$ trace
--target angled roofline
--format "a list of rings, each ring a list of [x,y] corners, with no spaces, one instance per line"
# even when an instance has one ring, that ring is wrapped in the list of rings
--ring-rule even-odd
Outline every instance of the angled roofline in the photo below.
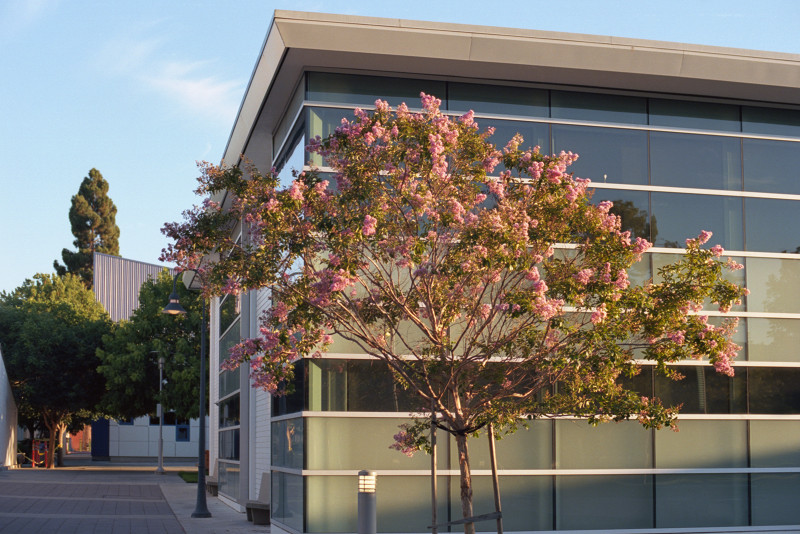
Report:
[[[467,79],[598,87],[602,89],[668,93],[800,106],[800,55],[616,37],[470,25],[276,10],[239,110],[223,156],[223,163],[236,165],[251,139],[258,140],[272,134],[304,70],[325,69],[425,76],[443,76]]]

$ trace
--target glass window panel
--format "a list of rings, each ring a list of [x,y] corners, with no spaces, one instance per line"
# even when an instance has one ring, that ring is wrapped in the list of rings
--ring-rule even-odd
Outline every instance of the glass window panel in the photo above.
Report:
[[[800,463],[800,425],[800,421],[784,421],[750,420],[750,440],[751,468],[762,468],[797,467]]]
[[[527,422],[527,429],[520,424],[516,432],[504,436],[495,442],[498,469],[551,469],[553,465],[552,449],[553,443],[553,420],[538,419]],[[482,433],[479,438],[469,438],[468,443],[471,466],[473,470],[480,469],[491,470],[488,435]],[[457,468],[458,464],[456,443],[443,432],[437,432],[437,438],[440,444],[446,439],[450,439],[451,465]]]
[[[239,501],[240,493],[239,489],[240,469],[239,463],[220,461],[218,464],[218,473],[219,493],[229,497],[235,501]]]
[[[222,371],[219,375],[219,396],[224,397],[239,390],[240,388],[240,380],[241,366],[231,371]]]
[[[648,182],[647,132],[639,130],[563,125],[552,125],[553,152],[570,151],[579,155],[578,160],[569,167],[569,171],[582,178],[590,178],[593,182],[606,183],[640,184],[645,186]]]
[[[301,417],[291,419],[276,421],[271,424],[271,464],[277,466],[301,469],[303,468],[303,435],[304,421]]]
[[[377,532],[425,532],[431,522],[430,493],[430,477],[422,476],[386,476],[377,478]],[[353,476],[310,476],[305,478],[307,501],[305,518],[306,522],[306,532],[357,532],[357,477]],[[446,521],[448,504],[445,477],[441,477],[439,483],[438,516],[442,522]]]
[[[598,188],[593,190],[592,203],[597,204],[603,201],[610,201],[614,204],[610,211],[621,218],[621,230],[630,231],[632,237],[641,237],[652,242],[652,236],[657,234],[657,227],[652,226],[656,219],[650,217],[649,208],[649,193],[645,191],[634,191]]]
[[[746,238],[747,250],[766,252],[783,252],[796,253],[800,252],[800,236],[793,232],[780,230],[793,228],[800,219],[800,201],[771,199],[747,198],[745,202]]]
[[[423,410],[421,402],[413,392],[404,388],[394,376],[386,363],[374,360],[350,360],[347,365],[347,411],[354,411],[419,412]]]
[[[741,143],[738,138],[661,132],[650,132],[650,160],[651,184],[661,186],[729,190],[742,190],[741,157]]]
[[[663,193],[652,193],[652,217],[657,221],[658,233],[654,240],[655,246],[665,247],[684,248],[686,239],[695,237],[703,230],[713,231],[712,243],[721,245],[727,250],[743,250],[743,229],[742,202],[741,198],[703,195]]]
[[[800,260],[792,259],[764,258],[747,258],[745,272],[748,288],[751,292],[747,297],[747,310],[753,312],[800,313]]]
[[[226,430],[219,432],[219,458],[226,460],[240,460],[240,431],[237,427],[236,429]]]
[[[239,425],[240,419],[240,395],[237,394],[224,400],[220,401],[218,406],[219,410],[219,427],[222,428]]]
[[[314,417],[304,419],[307,426],[305,443],[307,454],[306,469],[348,469],[359,470],[367,466],[371,469],[430,469],[430,457],[423,453],[417,453],[410,457],[390,447],[394,442],[393,436],[398,433],[400,424],[414,422],[407,418],[373,418]],[[446,468],[446,454],[440,454],[440,468]]]
[[[357,104],[363,107],[374,105],[375,100],[380,99],[388,101],[391,106],[396,106],[404,102],[411,108],[421,108],[420,93],[424,92],[444,100],[446,96],[446,89],[445,82],[436,80],[425,80],[396,77],[386,77],[355,75],[349,74],[309,72],[307,76],[307,100],[341,103]]]
[[[271,490],[271,502],[270,511],[272,520],[283,524],[299,532],[303,532],[303,520],[304,516],[303,501],[303,476],[274,471],[271,474],[272,485]]]
[[[307,404],[306,391],[306,385],[308,382],[308,367],[305,360],[300,360],[295,363],[293,386],[291,391],[279,395],[273,396],[272,408],[273,416],[284,415],[301,411],[306,408]]]
[[[748,525],[748,479],[746,474],[682,474],[678,475],[657,475],[655,480],[656,508],[656,528],[664,528],[742,526]]]
[[[555,118],[579,120],[584,121],[607,122],[633,124],[647,124],[646,99],[642,98],[618,95],[585,93],[581,92],[551,91],[551,116]]]
[[[521,87],[490,85],[485,85],[450,82],[448,86],[448,111],[465,112],[472,110],[477,113],[511,115],[526,117],[549,117],[548,93],[546,90]]]
[[[785,109],[744,106],[742,108],[743,132],[770,135],[800,137],[800,110],[792,109]]]
[[[732,468],[747,467],[747,429],[745,421],[684,420],[679,422],[679,432],[664,429],[656,432],[656,468]]]
[[[288,187],[294,179],[296,175],[302,172],[305,162],[305,147],[303,143],[303,138],[302,131],[298,131],[296,137],[290,142],[286,151],[275,161],[274,166],[278,171],[279,184],[284,187]]]
[[[681,405],[681,412],[689,414],[746,413],[746,376],[743,368],[732,377],[716,372],[712,366],[693,366],[677,366],[671,367],[685,377],[680,380],[673,380],[657,373],[655,379],[655,394],[665,405],[672,406]]]
[[[642,365],[638,374],[630,378],[626,377],[623,375],[617,379],[617,383],[628,390],[635,392],[642,396],[653,397],[653,365]]]
[[[748,341],[747,348],[748,360],[753,361],[800,362],[800,320],[794,319],[778,319],[748,318],[747,323],[747,337]]]
[[[670,264],[676,263],[682,259],[683,254],[661,253],[651,253],[652,267],[654,275],[654,282],[659,283],[663,282],[663,278],[660,274],[661,269]],[[745,269],[733,270],[723,269],[722,274],[724,279],[743,286],[745,283]],[[718,305],[712,305],[710,299],[706,299],[703,305],[705,309],[718,310]],[[732,306],[731,311],[744,311],[744,303]],[[730,257],[739,263],[743,263],[744,259],[740,257]],[[744,343],[745,339],[742,337],[734,337],[739,342]],[[716,324],[714,318],[710,318],[709,322]],[[709,244],[715,243],[715,236]],[[721,258],[725,261],[727,261],[728,256]]]
[[[523,143],[520,145],[520,149],[528,149],[539,145],[542,153],[549,153],[549,126],[546,124],[530,122],[499,120],[495,119],[477,118],[476,121],[481,132],[490,126],[495,128],[494,134],[486,139],[490,142],[494,144],[501,150],[505,147],[512,137],[518,133],[522,135],[524,139]],[[495,169],[494,174],[498,174],[505,169],[501,162]]]
[[[658,99],[652,98],[649,102],[649,124],[656,126],[709,130],[730,131],[737,132],[741,130],[740,123],[740,114],[739,107],[735,105],[703,102]]]
[[[758,139],[743,139],[743,148],[744,190],[753,191],[792,194],[800,194],[800,145],[796,142],[764,140]]]
[[[653,528],[653,481],[651,475],[610,476],[604,475],[593,476],[556,476],[556,530],[577,530]]]
[[[750,389],[749,394],[749,403],[750,413],[757,414],[800,414],[800,389],[797,385],[800,381],[800,368],[783,368],[749,367],[748,372]]]
[[[219,335],[222,335],[238,317],[237,297],[234,295],[227,295],[221,299],[219,307]]]
[[[239,324],[239,316],[237,316],[225,334],[219,339],[219,353],[220,361],[226,361],[230,356],[230,349],[232,348],[241,341],[241,334]]]
[[[328,108],[307,107],[306,110],[307,115],[305,125],[306,126],[305,139],[308,140],[318,136],[324,139],[334,133],[335,129],[341,125],[342,119],[346,119],[351,122],[354,117],[352,109]],[[319,167],[325,166],[322,156],[316,153],[311,153],[305,152],[304,159],[312,165]]]
[[[327,349],[327,354],[363,354],[365,353],[364,349],[355,342],[346,339],[338,335],[333,334],[333,341]]]
[[[797,525],[800,521],[800,509],[797,505],[797,496],[800,492],[800,473],[753,473],[751,477],[752,525]]]
[[[652,432],[645,429],[636,421],[624,421],[617,423],[609,423],[592,426],[584,420],[560,420],[555,422],[556,434],[556,467],[562,469],[624,469],[649,468],[653,466],[652,449]]]
[[[531,532],[553,530],[553,493],[551,476],[499,476],[499,484],[502,507],[504,532]],[[490,476],[472,476],[474,496],[473,498],[474,510],[476,515],[488,513],[495,510],[492,480]],[[460,519],[460,489],[458,477],[453,477],[451,481],[452,495],[451,500],[454,519]],[[496,525],[495,521],[487,521],[476,524],[476,530],[485,532],[493,529]],[[456,525],[451,531],[458,532]],[[417,533],[425,530],[416,530]]]

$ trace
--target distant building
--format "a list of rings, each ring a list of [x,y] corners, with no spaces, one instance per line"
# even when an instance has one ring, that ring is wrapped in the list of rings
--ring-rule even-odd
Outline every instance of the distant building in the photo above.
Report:
[[[0,470],[9,468],[17,465],[17,441],[18,419],[17,408],[1,352],[0,354]]]
[[[517,131],[544,152],[573,151],[582,156],[570,170],[593,181],[596,201],[611,200],[628,212],[631,231],[656,244],[633,278],[645,281],[682,251],[682,241],[704,229],[746,268],[731,275],[753,292],[732,314],[741,318],[738,341],[745,346],[737,362],[735,378],[717,375],[704,360],[675,366],[686,377],[681,383],[660,379],[646,364],[636,387],[683,407],[679,432],[643,430],[635,421],[590,427],[584,421],[543,419],[497,443],[505,531],[754,532],[800,530],[800,253],[800,56],[796,55],[597,36],[390,19],[276,11],[230,136],[223,163],[237,166],[242,155],[261,169],[277,168],[284,176],[313,157],[303,151],[310,137],[328,135],[355,107],[370,108],[378,98],[419,108],[419,91],[441,97],[443,111],[458,116],[472,108],[481,127],[495,126],[494,141],[502,146]],[[269,305],[269,289],[214,300],[211,319],[211,459],[218,464],[219,495],[237,509],[258,495],[264,472],[271,478],[273,533],[350,532],[356,531],[356,472],[364,468],[378,471],[378,531],[427,533],[430,522],[429,459],[420,454],[410,459],[388,448],[396,427],[410,416],[375,387],[378,366],[354,347],[338,340],[322,358],[299,361],[297,396],[275,400],[253,389],[246,370],[213,372],[235,342],[258,334],[257,318]],[[440,518],[459,519],[458,469],[449,440],[442,437]],[[476,514],[494,510],[484,440],[472,444]],[[479,530],[492,530],[492,523],[480,523]]]
[[[139,305],[139,292],[143,283],[156,277],[166,269],[173,276],[175,271],[162,266],[95,252],[93,285],[96,300],[100,302],[115,322],[128,320]],[[130,421],[102,420],[92,423],[92,455],[95,460],[107,459],[121,461],[151,461],[158,456],[159,423],[157,417],[143,416]],[[163,431],[163,453],[165,458],[188,460],[197,459],[199,420],[177,421],[173,413],[165,413]]]

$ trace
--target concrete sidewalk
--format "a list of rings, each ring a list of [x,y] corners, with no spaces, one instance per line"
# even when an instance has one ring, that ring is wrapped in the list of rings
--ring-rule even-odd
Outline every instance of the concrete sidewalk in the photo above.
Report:
[[[212,518],[192,519],[191,514],[195,508],[197,493],[196,484],[187,484],[178,476],[177,472],[197,470],[193,465],[167,465],[165,475],[154,474],[155,466],[140,464],[121,464],[106,462],[93,462],[87,457],[65,459],[66,467],[52,470],[23,468],[0,471],[0,534],[31,533],[65,534],[70,533],[157,534],[205,534],[270,533],[270,526],[255,526],[247,521],[245,514],[233,510],[215,497],[205,495]]]

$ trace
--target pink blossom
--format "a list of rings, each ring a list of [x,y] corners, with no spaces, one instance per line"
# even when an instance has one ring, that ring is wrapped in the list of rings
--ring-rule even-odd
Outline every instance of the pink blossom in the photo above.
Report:
[[[724,252],[724,248],[718,244],[713,246],[710,250],[715,257],[721,257]]]
[[[584,285],[588,284],[591,280],[591,279],[594,274],[594,270],[589,268],[580,271],[575,275],[575,279],[580,283]]]
[[[367,214],[364,219],[362,230],[362,233],[366,236],[373,235],[376,231],[376,227],[377,219],[368,214]]]
[[[602,306],[596,309],[591,315],[591,322],[596,325],[604,322],[607,316],[607,312],[604,304]]]

